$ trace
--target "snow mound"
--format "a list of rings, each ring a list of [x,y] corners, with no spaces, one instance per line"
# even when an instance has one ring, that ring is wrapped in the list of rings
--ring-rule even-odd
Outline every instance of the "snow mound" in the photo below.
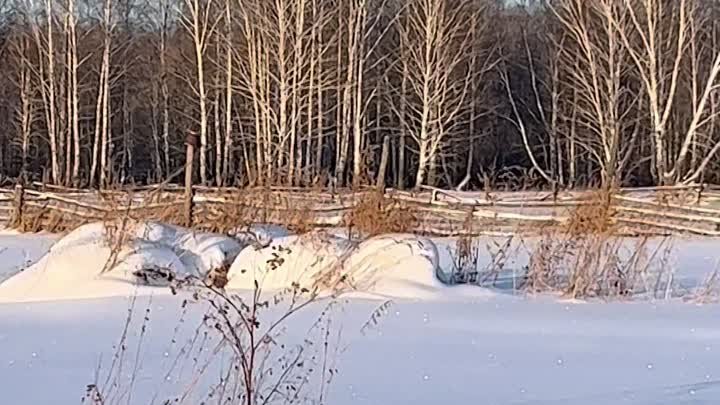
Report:
[[[413,235],[403,234],[390,234],[373,237],[362,242],[353,254],[348,257],[344,265],[344,269],[357,284],[358,290],[386,296],[406,298],[429,298],[446,287],[438,278],[437,273],[439,269],[439,254],[435,243],[429,239]]]
[[[88,298],[130,294],[145,286],[158,286],[167,285],[170,279],[189,276],[205,277],[209,272],[229,265],[244,246],[232,238],[214,234],[192,232],[186,229],[155,222],[133,222],[121,226],[107,226],[102,223],[92,223],[78,228],[59,240],[41,260],[26,270],[9,279],[0,286],[0,300],[15,301],[32,301],[77,298]]]
[[[375,295],[410,298],[418,298],[431,295],[443,287],[436,275],[439,264],[439,255],[436,245],[428,239],[413,235],[393,234],[374,237],[357,244],[343,238],[323,233],[312,233],[300,236],[289,236],[273,240],[267,247],[247,246],[236,258],[228,273],[228,289],[254,289],[256,280],[263,290],[279,290],[297,283],[304,287],[310,287],[320,278],[331,272],[345,277],[356,291]]]
[[[277,290],[289,287],[294,283],[298,283],[303,286],[310,286],[320,274],[324,274],[337,266],[340,261],[354,248],[349,240],[337,237],[321,232],[315,232],[307,234],[279,237],[264,245],[254,244],[247,247],[241,251],[231,266],[228,273],[227,289],[254,289],[255,281],[265,290]]]

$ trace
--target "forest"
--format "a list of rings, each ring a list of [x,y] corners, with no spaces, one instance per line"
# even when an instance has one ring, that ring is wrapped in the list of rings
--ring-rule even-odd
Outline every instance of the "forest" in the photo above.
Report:
[[[109,188],[119,185],[182,181],[188,143],[195,145],[195,183],[216,186],[366,186],[414,188],[424,185],[455,189],[656,186],[720,182],[720,1],[716,0],[211,0],[0,0],[0,182],[36,181],[82,188]]]

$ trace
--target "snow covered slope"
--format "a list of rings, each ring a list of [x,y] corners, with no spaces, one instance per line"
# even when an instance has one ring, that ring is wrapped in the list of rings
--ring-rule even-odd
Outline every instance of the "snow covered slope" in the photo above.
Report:
[[[138,287],[149,289],[146,285],[167,284],[167,280],[150,280],[145,277],[139,277],[138,271],[157,270],[175,277],[192,276],[204,277],[209,271],[229,265],[243,246],[232,238],[211,234],[191,232],[181,228],[150,222],[129,223],[123,231],[110,231],[103,223],[92,223],[76,229],[55,243],[45,256],[26,270],[10,278],[0,285],[0,301],[17,302],[121,296],[138,293]]]

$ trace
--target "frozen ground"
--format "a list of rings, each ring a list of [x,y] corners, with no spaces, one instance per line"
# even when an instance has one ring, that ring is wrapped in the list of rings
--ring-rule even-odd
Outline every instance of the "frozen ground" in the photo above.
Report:
[[[549,297],[533,298],[514,296],[508,292],[470,287],[445,287],[434,285],[408,286],[405,291],[426,292],[432,290],[432,294],[409,294],[395,299],[376,327],[361,330],[382,300],[350,297],[333,320],[347,349],[337,356],[339,372],[324,403],[336,405],[454,404],[603,405],[622,404],[643,405],[716,404],[720,395],[720,305],[697,306],[675,300],[627,303],[590,303],[568,302]],[[99,360],[106,367],[114,352],[113,347],[122,331],[130,300],[124,296],[27,302],[9,299],[0,290],[0,334],[0,403],[11,405],[79,404],[86,385],[93,382]],[[176,337],[174,329],[181,317],[180,299],[156,290],[147,290],[155,295],[140,297],[135,305],[138,319],[149,305],[151,312],[147,335],[138,347],[139,325],[133,326],[128,346],[142,349],[131,404],[162,404],[163,397],[177,392],[188,383],[165,376],[180,349],[178,343],[189,339],[203,312],[201,308],[192,307]],[[712,271],[720,254],[720,241],[681,240],[675,243],[674,263],[679,280],[691,285]],[[14,273],[27,262],[38,260],[55,238],[49,235],[23,236],[4,233],[0,239],[0,274]],[[287,332],[288,341],[302,341],[306,327],[316,319],[317,307],[299,314]],[[441,267],[448,267],[447,240],[437,240]],[[393,292],[401,288],[403,277],[393,280]]]

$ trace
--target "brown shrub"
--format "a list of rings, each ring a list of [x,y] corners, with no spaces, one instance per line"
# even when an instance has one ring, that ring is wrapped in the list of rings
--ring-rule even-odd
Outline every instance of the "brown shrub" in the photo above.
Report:
[[[573,211],[569,220],[563,227],[543,230],[535,246],[531,250],[524,290],[534,292],[559,292],[570,298],[612,298],[632,296],[650,289],[642,283],[648,280],[651,268],[668,265],[661,257],[663,252],[667,253],[670,249],[666,239],[656,246],[651,248],[647,237],[637,239],[635,245],[628,245],[628,239],[616,235],[609,194],[599,193],[595,203],[583,206]]]
[[[580,235],[600,233],[609,234],[615,232],[615,223],[614,219],[615,212],[612,206],[612,190],[602,190],[594,193],[591,197],[588,204],[579,206],[570,212],[569,220],[564,226],[563,230],[571,235]]]
[[[292,232],[300,235],[308,233],[315,229],[316,223],[316,219],[315,214],[310,204],[306,204],[306,205],[290,209],[287,214],[284,225]]]
[[[642,238],[633,246],[627,246],[624,239],[610,234],[592,233],[571,237],[567,234],[556,234],[550,233],[542,236],[531,253],[525,285],[525,290],[533,292],[559,292],[570,298],[610,298],[627,297],[644,292],[642,282],[649,277],[650,270],[658,261],[658,255],[664,244],[654,248],[649,247],[648,238]]]
[[[449,253],[452,260],[453,272],[451,283],[477,283],[478,273],[479,249],[474,237],[473,220],[472,211],[464,221],[462,234],[456,240],[454,248],[448,248]]]
[[[416,227],[418,222],[414,212],[407,207],[403,206],[397,202],[387,198],[380,192],[368,193],[345,217],[344,222],[351,234],[356,231],[366,236],[373,236],[386,233],[403,233],[411,231]]]
[[[202,218],[198,223],[203,229],[209,232],[225,234],[233,234],[239,229],[246,229],[251,223],[251,209],[241,204],[234,204],[230,203],[226,204],[214,205],[205,207]]]

